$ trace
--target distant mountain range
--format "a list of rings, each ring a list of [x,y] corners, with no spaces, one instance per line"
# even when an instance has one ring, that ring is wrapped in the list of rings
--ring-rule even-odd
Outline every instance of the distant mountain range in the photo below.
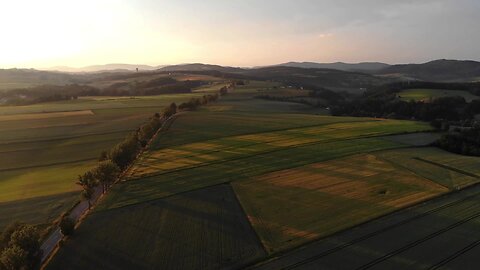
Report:
[[[95,65],[78,68],[74,68],[66,66],[58,66],[47,69],[52,71],[71,72],[100,72],[104,71],[115,72],[119,72],[136,71],[137,67],[141,71],[147,71],[156,70],[163,67],[163,66],[138,65],[130,64],[106,64],[104,65]]]
[[[412,64],[390,65],[382,63],[371,62],[352,64],[338,62],[327,64],[307,62],[300,63],[292,62],[273,66],[258,68],[242,68],[198,63],[164,66],[157,66],[122,64],[116,64],[98,65],[80,68],[57,67],[52,69],[57,71],[42,71],[31,69],[0,69],[0,89],[24,87],[28,85],[82,83],[107,76],[114,76],[107,73],[118,73],[116,76],[132,76],[137,67],[140,72],[152,73],[173,72],[190,72],[207,74],[223,77],[281,81],[288,84],[310,86],[321,86],[342,89],[355,89],[401,80],[414,80],[438,82],[480,81],[480,61],[446,60],[442,59],[420,64]]]
[[[431,81],[480,81],[480,62],[473,61],[453,60],[448,60],[442,59],[420,64],[404,64],[390,65],[385,63],[377,62],[345,63],[341,62],[329,63],[301,62],[291,62],[270,66],[250,68],[243,68],[197,63],[193,63],[163,66],[137,65],[129,64],[116,64],[96,65],[79,68],[74,68],[63,66],[54,67],[47,70],[54,71],[77,73],[84,72],[127,72],[136,71],[137,67],[141,71],[156,71],[171,72],[192,71],[196,72],[213,71],[228,73],[241,73],[248,71],[272,67],[286,67],[310,69],[328,69],[352,72],[359,72],[390,77],[400,79]]]
[[[245,70],[245,69],[235,67],[231,67],[216,65],[197,63],[190,63],[192,64],[188,64],[172,65],[163,67],[158,70],[163,71],[167,71],[171,72],[178,71],[209,71],[230,72],[241,72]]]
[[[429,62],[422,64],[411,64],[393,65],[380,70],[375,74],[388,75],[398,75],[414,79],[426,81],[480,81],[480,62],[474,61],[448,60],[443,59]]]
[[[339,62],[331,63],[326,63],[304,62],[290,62],[277,65],[275,66],[285,66],[289,67],[308,68],[332,69],[347,71],[372,72],[377,71],[391,66],[388,64],[377,62],[348,63]]]

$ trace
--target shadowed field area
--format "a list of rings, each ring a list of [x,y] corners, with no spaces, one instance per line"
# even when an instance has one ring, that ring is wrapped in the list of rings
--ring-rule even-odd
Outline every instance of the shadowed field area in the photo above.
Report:
[[[89,216],[73,238],[69,240],[46,269],[206,269],[237,268],[265,256],[265,252],[251,226],[248,222],[230,186],[226,184],[180,194],[163,199],[93,214]]]

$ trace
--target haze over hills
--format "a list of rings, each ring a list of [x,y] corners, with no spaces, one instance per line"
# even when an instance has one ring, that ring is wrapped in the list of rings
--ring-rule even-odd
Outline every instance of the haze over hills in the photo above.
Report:
[[[376,71],[389,67],[390,65],[385,63],[375,62],[348,63],[341,62],[329,63],[304,62],[303,62],[290,62],[277,65],[275,66],[286,66],[290,67],[309,68],[333,69],[347,71],[361,71],[365,72]]]
[[[230,72],[241,72],[245,70],[246,69],[236,67],[232,67],[216,65],[199,63],[187,63],[189,64],[184,64],[172,65],[166,66],[159,69],[161,71],[209,71]]]
[[[123,64],[96,65],[80,68],[57,67],[56,69],[61,71],[49,71],[30,69],[0,69],[0,88],[4,89],[21,88],[37,84],[58,84],[81,83],[92,76],[100,76],[104,73],[130,73],[139,67],[139,72],[184,72],[209,73],[218,76],[234,76],[239,78],[269,80],[278,80],[288,83],[302,82],[303,86],[307,82],[312,85],[326,87],[352,87],[356,88],[371,84],[376,85],[397,80],[416,80],[438,82],[461,81],[480,81],[480,62],[457,60],[436,60],[421,64],[408,64],[390,65],[377,62],[369,62],[354,64],[343,63],[339,62],[327,64],[308,62],[291,62],[274,66],[251,68],[230,67],[210,64],[194,63],[165,66],[158,66]]]
[[[144,71],[155,70],[164,66],[137,65],[133,64],[112,63],[114,64],[94,65],[77,68],[65,66],[58,66],[47,69],[48,70],[66,72],[91,72],[112,71],[134,71],[138,68],[140,70]]]

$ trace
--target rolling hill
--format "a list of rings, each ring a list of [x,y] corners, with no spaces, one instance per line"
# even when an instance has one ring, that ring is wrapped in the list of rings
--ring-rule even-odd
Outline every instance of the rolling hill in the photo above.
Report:
[[[217,65],[206,64],[200,63],[190,63],[192,64],[187,64],[171,65],[160,68],[159,71],[171,72],[184,71],[209,71],[230,72],[241,72],[245,69],[233,67],[228,67]]]
[[[339,62],[331,63],[326,63],[304,62],[290,62],[281,64],[277,65],[278,66],[294,67],[303,68],[308,68],[333,69],[345,71],[350,71],[369,72],[378,71],[385,68],[389,67],[390,65],[384,63],[376,62],[372,62],[350,63]]]
[[[387,75],[396,75],[413,78],[414,79],[428,81],[476,81],[480,80],[480,62],[472,61],[448,60],[443,59],[441,60],[437,60],[421,64],[411,64],[393,65],[379,71],[378,74]]]
[[[135,71],[137,67],[141,71],[155,70],[163,66],[138,65],[133,64],[129,64],[113,63],[115,64],[95,65],[77,68],[65,66],[58,66],[50,68],[47,70],[66,72],[74,72],[72,73],[81,72],[94,72],[111,71],[109,72],[116,71],[122,72],[131,71]]]

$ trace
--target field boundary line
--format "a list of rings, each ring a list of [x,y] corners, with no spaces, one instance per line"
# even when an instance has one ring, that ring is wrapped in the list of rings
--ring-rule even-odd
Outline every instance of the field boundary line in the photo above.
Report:
[[[254,228],[248,217],[248,215],[243,206],[243,205],[238,197],[238,196],[234,188],[231,184],[231,182],[228,182],[227,185],[228,187],[231,191],[235,198],[235,200],[237,203],[242,212],[242,214],[246,220],[251,230],[255,236],[255,237],[265,254],[266,255],[268,255],[268,251],[267,251],[265,246],[258,233]]]
[[[222,182],[204,186],[191,189],[163,196],[157,198],[149,199],[144,201],[128,204],[115,207],[97,210],[96,209],[94,213],[100,212],[104,212],[113,211],[113,210],[125,208],[142,204],[150,204],[154,202],[154,201],[166,199],[172,197],[179,195],[182,195],[190,192],[197,191],[203,189],[221,185],[228,185],[231,183],[228,181],[224,181],[226,182]]]
[[[421,178],[433,183],[434,184],[447,188],[449,191],[453,190],[453,188],[446,185],[440,183],[426,176],[421,175],[416,172],[412,169],[399,163],[387,159],[382,157],[377,156],[377,158],[389,163],[395,167],[397,167],[405,170]]]
[[[419,157],[415,157],[414,159],[427,163],[453,171],[468,176],[475,178],[480,178],[480,176],[463,170],[451,167],[447,165],[442,164]]]

